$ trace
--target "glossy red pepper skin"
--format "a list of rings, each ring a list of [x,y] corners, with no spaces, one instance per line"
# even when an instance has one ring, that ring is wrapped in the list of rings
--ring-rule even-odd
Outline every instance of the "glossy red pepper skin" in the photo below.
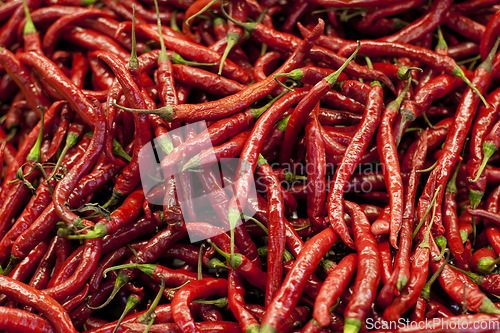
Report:
[[[316,235],[306,243],[297,258],[282,284],[275,297],[268,307],[265,315],[261,323],[262,326],[261,331],[266,332],[273,332],[280,329],[284,322],[298,302],[301,293],[304,288],[308,278],[315,269],[323,256],[338,239],[335,233],[331,228],[327,228]]]
[[[343,205],[342,201],[343,195],[343,191],[350,176],[360,161],[377,127],[379,122],[383,104],[383,94],[382,89],[379,85],[375,85],[370,92],[369,97],[362,120],[345,153],[342,158],[340,166],[336,169],[334,177],[335,179],[333,188],[330,189],[327,202],[328,208],[328,216],[333,229],[349,247],[354,247],[353,243],[343,219]]]
[[[15,330],[18,332],[28,333],[43,332],[51,333],[55,332],[55,331],[51,323],[46,319],[40,316],[27,311],[13,308],[4,307],[0,307],[0,329],[7,331],[11,330]]]
[[[30,250],[43,239],[49,231],[53,229],[59,218],[55,210],[54,204],[52,202],[40,215],[30,226],[19,235],[12,246],[12,255],[17,258],[24,258]],[[70,207],[74,205],[83,198],[97,189],[111,179],[111,177],[117,173],[120,167],[112,165],[107,165],[101,169],[97,170],[82,178],[77,188],[75,188],[69,202]]]
[[[56,332],[77,332],[74,327],[68,315],[61,306],[52,298],[44,293],[8,277],[2,275],[0,278],[0,291],[11,299],[33,307],[44,315],[54,327]]]
[[[375,299],[376,294],[375,292],[379,284],[381,275],[381,268],[380,257],[375,239],[370,230],[370,224],[361,207],[354,203],[345,200],[347,209],[353,220],[353,231],[356,250],[358,255],[357,272],[353,289],[353,294],[344,312],[345,327],[348,326],[359,329],[367,315],[371,305]]]
[[[381,40],[391,42],[411,43],[419,39],[428,32],[434,31],[438,24],[440,24],[445,13],[450,7],[453,1],[445,0],[433,2],[427,13],[406,27],[402,29],[393,35],[381,38]]]
[[[205,278],[205,279],[193,281],[176,292],[174,297],[172,300],[172,314],[175,322],[183,332],[200,332],[196,327],[189,309],[189,304],[194,300],[198,298],[203,298],[216,295],[221,296],[227,295],[227,287],[228,289],[227,281],[223,279]]]
[[[323,284],[315,301],[313,314],[313,318],[323,327],[327,326],[330,322],[329,310],[333,306],[344,290],[349,282],[356,269],[357,255],[355,254],[350,254],[342,259],[339,263],[328,275]]]

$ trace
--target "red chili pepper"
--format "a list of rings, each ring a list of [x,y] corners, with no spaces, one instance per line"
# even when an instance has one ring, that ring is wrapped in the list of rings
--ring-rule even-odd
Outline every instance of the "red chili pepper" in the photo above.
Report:
[[[46,237],[46,236],[54,227],[59,220],[59,218],[55,210],[53,201],[33,222],[30,226],[19,235],[12,246],[12,255],[17,258],[23,258],[42,240]],[[119,168],[113,165],[107,165],[101,169],[91,173],[83,178],[73,192],[72,196],[69,201],[70,206],[73,206],[83,198],[97,189],[111,179],[112,176],[118,172]]]
[[[493,47],[500,31],[500,12],[497,10],[494,16],[489,20],[483,35],[480,41],[480,47],[479,52],[483,61],[487,59],[488,55]]]
[[[0,329],[5,331],[14,330],[18,332],[30,333],[41,332],[45,332],[50,333],[55,332],[53,325],[46,319],[40,316],[27,311],[22,310],[13,308],[4,307],[0,307]]]
[[[392,130],[392,124],[396,117],[401,104],[407,93],[411,83],[411,75],[405,87],[394,101],[388,104],[383,113],[380,122],[380,127],[377,133],[377,145],[380,159],[383,166],[384,177],[390,198],[390,232],[389,239],[392,246],[397,249],[398,238],[398,234],[401,227],[403,215],[403,185],[397,151],[397,149]]]
[[[337,299],[347,286],[356,269],[357,255],[355,254],[350,254],[342,259],[339,263],[328,275],[322,285],[319,293],[316,298],[314,307],[313,318],[323,327],[327,326],[330,322],[330,317],[329,315],[330,309],[335,303]]]
[[[195,299],[199,298],[203,298],[216,295],[219,296],[226,296],[228,288],[227,280],[223,279],[203,278],[205,279],[198,280],[191,282],[176,292],[174,297],[172,300],[172,314],[175,322],[183,332],[196,332],[198,331],[191,316],[189,308],[189,303]]]
[[[381,273],[381,266],[378,249],[373,234],[371,234],[369,222],[361,207],[354,203],[345,200],[347,209],[353,220],[353,231],[356,249],[358,254],[357,273],[353,290],[353,294],[344,312],[344,322],[345,320],[344,330],[351,332],[358,332],[376,296],[375,292],[379,284]]]
[[[355,50],[346,61],[338,70],[324,78],[312,87],[307,94],[298,104],[292,113],[286,129],[284,139],[288,144],[282,147],[280,153],[279,162],[282,164],[287,163],[290,157],[292,148],[297,141],[298,132],[302,127],[308,116],[320,100],[323,94],[327,92],[336,82],[340,74],[356,56],[358,50]]]
[[[392,42],[411,43],[419,39],[428,32],[432,32],[440,24],[445,13],[450,7],[453,1],[445,0],[440,1],[434,1],[427,11],[427,13],[406,27],[402,29],[395,34],[381,38],[380,40],[385,41]]]
[[[326,161],[325,148],[320,129],[321,126],[318,121],[319,103],[317,103],[313,111],[309,121],[306,127],[306,133],[307,151],[306,160],[308,165],[315,166],[313,171],[309,172],[308,173],[307,183],[308,189],[307,212],[312,225],[317,230],[322,230],[325,226],[324,220],[326,204]]]
[[[257,332],[260,327],[259,323],[251,313],[245,307],[245,301],[244,297],[245,293],[245,289],[243,284],[243,280],[238,272],[231,270],[228,277],[228,299],[230,308],[233,314],[236,318],[239,323],[242,330],[249,333]]]
[[[331,224],[334,230],[349,247],[354,247],[353,243],[343,219],[343,205],[342,201],[344,188],[350,176],[356,168],[368,145],[372,137],[379,122],[383,101],[382,102],[383,92],[380,85],[374,85],[371,89],[363,117],[361,122],[338,167],[335,172],[334,179],[334,185],[330,190],[327,203],[328,207],[328,215]]]
[[[275,89],[278,84],[271,75],[267,79],[256,83],[237,93],[218,100],[199,104],[186,104],[175,106],[170,105],[158,110],[158,114],[168,121],[172,121],[176,120],[193,122],[201,120],[216,120],[233,114],[240,111],[266,95]],[[312,45],[319,35],[323,27],[323,21],[320,22],[314,32],[299,45],[294,52],[288,59],[275,73],[279,73],[286,72],[292,69],[305,57]]]
[[[261,332],[273,332],[277,331],[291,313],[293,309],[298,303],[300,295],[306,284],[308,278],[312,272],[316,269],[317,265],[323,256],[337,240],[338,238],[331,228],[327,228],[317,234],[305,244],[300,252],[277,293],[272,301],[268,306],[264,317],[261,322]]]
[[[496,89],[488,95],[487,100],[489,107],[487,108],[482,105],[479,109],[478,114],[472,128],[471,142],[469,148],[470,154],[469,159],[467,162],[467,173],[469,178],[473,179],[478,172],[483,159],[482,148],[483,143],[487,136],[493,127],[498,118],[496,111],[500,106],[500,89]],[[486,175],[481,173],[476,182],[468,182],[467,185],[469,192],[476,193],[471,195],[482,197],[486,189]]]
[[[244,145],[249,134],[249,131],[243,131],[235,136],[231,139],[225,143],[216,147],[206,149],[202,151],[196,155],[186,162],[183,166],[184,171],[191,170],[189,171],[199,170],[201,166],[201,168],[205,168],[219,162],[224,159],[229,158],[237,158],[239,155]]]
[[[68,315],[60,305],[52,298],[44,293],[8,277],[1,275],[0,278],[0,291],[11,299],[32,306],[44,315],[54,327],[56,332],[77,332],[74,327]]]

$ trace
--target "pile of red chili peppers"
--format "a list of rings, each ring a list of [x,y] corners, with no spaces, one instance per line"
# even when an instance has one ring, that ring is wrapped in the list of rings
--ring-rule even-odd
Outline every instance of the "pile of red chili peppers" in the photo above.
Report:
[[[227,0],[7,0],[0,5],[0,174],[0,332],[348,332],[500,332],[500,145],[500,1],[494,0]],[[146,187],[142,173],[144,149],[153,143],[158,168],[145,176],[156,181],[155,187]],[[238,161],[234,166],[224,165],[227,160]]]

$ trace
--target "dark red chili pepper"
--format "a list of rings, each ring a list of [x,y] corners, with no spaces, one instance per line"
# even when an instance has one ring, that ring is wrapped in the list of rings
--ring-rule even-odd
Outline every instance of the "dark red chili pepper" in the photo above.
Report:
[[[264,158],[260,155],[258,163],[258,167],[266,177],[267,195],[269,207],[268,210],[269,214],[268,218],[269,240],[269,251],[267,263],[267,269],[266,304],[270,303],[282,282],[283,270],[283,264],[281,259],[285,249],[285,206],[283,196],[281,190],[281,184],[276,175],[274,175],[270,166]]]
[[[463,15],[456,11],[450,9],[443,15],[442,20],[445,25],[454,31],[465,37],[470,41],[479,43],[483,36],[486,29],[483,25],[464,15]]]
[[[33,222],[22,234],[18,236],[12,247],[12,255],[17,258],[24,258],[40,241],[44,239],[49,232],[53,229],[59,218],[55,210],[53,201]],[[70,206],[73,206],[83,198],[97,189],[111,179],[111,177],[117,173],[120,167],[112,165],[108,165],[100,169],[95,171],[82,178],[77,188],[75,188],[68,202]]]
[[[49,280],[51,272],[53,268],[55,260],[56,252],[57,237],[54,237],[51,241],[45,253],[41,259],[38,265],[29,282],[29,285],[34,288],[40,290],[45,288]]]
[[[128,264],[120,265],[108,268],[103,272],[105,276],[109,271],[119,269],[137,269],[139,270],[157,282],[160,282],[163,278],[166,285],[174,287],[178,287],[188,282],[196,281],[198,277],[197,273],[185,271],[181,269],[171,269],[167,267],[157,264],[140,264],[132,263]]]
[[[145,145],[151,141],[151,133],[149,121],[147,115],[139,114],[134,114],[134,123],[136,134],[134,138],[134,151],[131,162],[125,167],[115,185],[113,192],[113,196],[108,202],[112,202],[125,195],[132,192],[140,182],[139,159],[139,151]],[[130,104],[135,108],[148,109],[146,97],[139,88],[131,75],[126,68],[124,63],[115,54],[108,52],[95,52],[95,56],[104,61],[111,67],[121,85],[125,95]]]
[[[81,118],[90,126],[95,126],[93,121],[94,115],[93,110],[94,106],[83,94],[51,60],[39,54],[31,52],[18,54],[20,61],[35,68],[46,77],[50,78],[49,83],[52,86],[66,99],[74,111],[78,113]]]
[[[461,305],[465,300],[467,309],[474,312],[481,312],[495,314],[500,313],[500,311],[488,297],[481,292],[478,286],[471,282],[466,275],[450,268],[449,266],[445,266],[442,272],[438,278],[441,286],[450,297]],[[439,249],[431,235],[430,239],[431,249],[431,256],[435,257],[439,256]],[[438,261],[430,260],[430,267],[434,273],[444,261],[444,257]]]
[[[81,9],[71,14],[64,15],[53,23],[47,30],[44,35],[43,42],[43,48],[46,55],[51,56],[55,45],[63,31],[69,26],[71,26],[73,23],[83,19],[89,18],[104,17],[110,18],[113,16],[109,13],[99,9],[91,8],[81,8]]]
[[[262,43],[275,47],[283,51],[291,52],[297,47],[301,39],[293,35],[277,31],[262,24],[258,23],[239,23],[252,34],[252,36]],[[392,82],[383,73],[360,66],[353,62],[352,62],[347,65],[345,71],[347,74],[371,80],[378,80],[384,83],[392,90],[394,89]],[[345,55],[341,56],[331,50],[318,46],[314,46],[311,48],[310,57],[314,60],[326,63],[332,67],[339,68],[346,62]],[[355,49],[353,49],[347,54],[349,55],[353,53]]]
[[[480,106],[476,120],[473,125],[470,145],[469,149],[470,153],[469,159],[467,162],[467,174],[469,178],[473,179],[478,172],[483,159],[482,148],[483,143],[489,133],[493,127],[498,118],[497,111],[500,107],[500,89],[496,89],[488,95],[487,100],[489,107],[487,108],[482,105]],[[486,189],[486,175],[481,173],[476,182],[468,182],[467,185],[469,192],[476,193],[471,195],[483,198],[482,197]],[[477,202],[471,204],[475,205]]]
[[[375,292],[379,284],[381,273],[381,265],[377,245],[374,237],[370,230],[370,225],[368,220],[361,207],[354,203],[345,200],[347,209],[353,220],[353,231],[358,258],[357,265],[357,273],[353,290],[353,294],[344,312],[344,330],[348,330],[351,332],[358,332],[376,296]]]
[[[326,178],[325,145],[321,133],[318,117],[319,109],[319,103],[317,103],[310,117],[309,122],[306,127],[306,134],[307,150],[306,161],[308,165],[315,166],[313,171],[308,172],[307,182],[308,190],[307,210],[309,218],[313,226],[317,230],[322,230],[325,226],[324,220],[326,207]]]
[[[493,47],[500,31],[500,12],[497,10],[494,16],[489,20],[483,35],[480,41],[480,45],[479,52],[483,61],[487,59],[488,55]]]
[[[214,164],[219,162],[224,159],[229,158],[234,158],[238,157],[244,145],[249,134],[249,131],[243,131],[235,136],[231,139],[225,143],[216,147],[211,148],[203,150],[198,154],[193,157],[189,160],[183,165],[183,170],[187,171],[188,170],[192,171],[197,170],[208,167]]]
[[[447,56],[436,53],[424,48],[403,43],[394,42],[374,41],[366,40],[368,41],[362,41],[359,52],[368,56],[373,57],[387,55],[402,57],[408,57],[413,58],[428,66],[460,78],[477,92],[477,88],[470,82],[463,71],[452,58]],[[339,52],[339,54],[344,56],[351,53],[355,49],[356,45],[353,43],[342,48]]]
[[[451,126],[441,154],[438,159],[437,164],[430,175],[418,204],[418,210],[421,212],[427,209],[429,203],[430,193],[439,185],[443,186],[439,192],[437,200],[441,202],[444,192],[443,188],[447,181],[451,173],[451,168],[456,164],[467,133],[468,132],[480,101],[478,95],[474,93],[472,89],[468,88],[464,94],[461,100],[455,116],[455,121]],[[491,80],[491,70],[492,52],[488,60],[482,63],[474,72],[473,83],[479,89],[485,93]],[[472,197],[470,201],[474,202],[478,198]],[[438,227],[440,222],[438,217]]]
[[[66,301],[67,302],[62,303],[62,307],[68,312],[72,311],[75,307],[84,302],[89,292],[89,285],[85,284],[83,288],[78,292],[72,295],[70,295],[71,298]]]
[[[39,116],[41,111],[37,108],[40,106],[44,108],[44,110],[49,108],[51,104],[49,100],[43,92],[40,83],[32,76],[30,74],[18,58],[12,52],[4,48],[0,48],[0,63],[8,74],[15,82],[23,94],[31,109],[36,111]]]
[[[259,330],[260,324],[255,318],[245,307],[245,302],[244,298],[245,290],[243,283],[243,280],[238,272],[233,270],[229,272],[228,281],[228,299],[231,310],[235,316],[240,325],[241,329],[245,332],[251,333]]]
[[[295,103],[306,94],[308,90],[299,89],[282,97],[277,101],[260,117],[249,135],[240,155],[240,161],[245,161],[239,163],[236,175],[236,180],[234,190],[235,195],[231,200],[229,206],[229,215],[233,214],[234,216],[229,218],[230,224],[236,216],[239,218],[239,214],[247,200],[249,183],[253,175],[252,170],[256,170],[258,155],[263,145],[265,139],[268,135],[273,125],[286,110],[287,108]]]
[[[101,218],[92,228],[84,234],[78,235],[73,235],[67,236],[71,239],[90,239],[104,237],[105,235],[112,234],[119,230],[122,227],[134,221],[138,216],[142,209],[141,203],[144,201],[144,193],[142,189],[133,192],[126,198],[122,205],[111,213],[109,219],[105,217]]]
[[[215,295],[220,296],[227,296],[228,287],[227,280],[223,279],[205,278],[204,279],[193,281],[186,285],[176,292],[174,297],[172,300],[172,315],[175,322],[183,332],[197,332],[194,322],[189,309],[189,304],[194,300],[198,298],[204,298]]]
[[[383,104],[382,98],[383,92],[380,85],[374,85],[370,92],[363,118],[344,155],[338,168],[336,169],[334,177],[334,185],[330,190],[327,203],[328,207],[328,216],[332,226],[335,231],[348,246],[354,247],[353,243],[343,219],[343,205],[342,201],[344,188],[347,183],[350,176],[356,168],[368,145],[378,125]]]
[[[8,265],[4,271],[4,274],[8,274],[9,277],[18,281],[23,282],[32,274],[38,265],[48,248],[47,242],[41,242],[29,253],[27,257],[17,264],[15,268],[14,267],[10,273]]]
[[[428,10],[426,14],[421,17],[396,33],[392,35],[381,38],[380,40],[390,42],[411,43],[418,40],[427,33],[434,31],[436,27],[440,24],[445,13],[450,7],[453,1],[445,0],[440,1],[434,1]]]
[[[392,247],[398,249],[398,235],[401,227],[403,215],[403,183],[401,175],[396,144],[392,130],[392,124],[396,117],[404,97],[405,98],[411,83],[411,75],[405,87],[394,101],[388,104],[381,117],[379,129],[377,133],[377,146],[383,169],[384,177],[390,198],[390,230],[389,239]]]

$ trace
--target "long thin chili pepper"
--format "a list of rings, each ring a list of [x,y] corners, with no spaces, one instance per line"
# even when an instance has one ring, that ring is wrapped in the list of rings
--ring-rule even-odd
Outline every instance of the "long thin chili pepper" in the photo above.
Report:
[[[451,57],[441,55],[421,47],[411,45],[404,43],[377,41],[362,41],[359,52],[372,57],[376,56],[389,55],[401,57],[408,57],[417,59],[422,63],[460,78],[477,94],[479,91],[475,84],[471,83],[462,70]],[[344,46],[339,52],[340,55],[350,54],[355,48],[355,44]],[[479,93],[480,98],[486,106],[487,104],[483,96]]]
[[[218,100],[199,104],[186,104],[175,106],[169,105],[156,111],[150,110],[145,113],[156,113],[168,121],[175,121],[173,120],[193,122],[201,120],[215,120],[223,118],[242,110],[269,93],[275,89],[278,84],[271,75],[267,79],[256,83],[237,93]],[[305,57],[314,42],[318,37],[323,28],[324,22],[320,20],[320,22],[314,30],[314,32],[307,38],[303,42],[288,59],[275,73],[287,72],[297,66],[300,61]]]
[[[300,129],[303,125],[307,117],[326,91],[330,90],[332,86],[336,83],[337,79],[340,74],[356,56],[358,49],[356,49],[339,69],[318,82],[298,104],[292,113],[285,132],[284,141],[289,142],[289,145],[285,145],[280,152],[279,163],[287,163],[291,154],[291,150],[297,140],[296,138]]]
[[[5,331],[14,330],[25,333],[46,332],[50,333],[55,332],[54,328],[50,322],[46,319],[40,316],[24,310],[12,308],[4,307],[0,307],[0,329]]]
[[[330,308],[336,303],[337,299],[346,287],[350,280],[356,269],[357,255],[355,254],[350,254],[342,259],[339,263],[329,274],[325,280],[316,299],[313,314],[313,318],[323,327],[327,326],[330,322],[330,315],[329,317]]]
[[[377,145],[380,159],[384,167],[383,170],[386,184],[390,197],[390,233],[389,237],[391,245],[397,249],[398,234],[401,227],[403,215],[403,185],[397,153],[396,145],[392,131],[392,124],[395,119],[403,100],[407,94],[411,81],[411,74],[405,87],[395,100],[387,105],[381,117],[380,127],[377,133]]]
[[[225,279],[204,278],[204,279],[191,282],[176,292],[174,297],[172,300],[172,313],[175,323],[185,332],[198,332],[198,329],[196,328],[188,306],[191,301],[198,298],[203,298],[216,295],[221,296],[226,296],[228,285]]]
[[[0,290],[3,294],[7,294],[8,297],[24,304],[32,306],[46,317],[54,327],[57,332],[77,332],[72,324],[68,314],[64,310],[54,299],[44,293],[8,277],[1,275],[0,278]]]
[[[328,216],[333,229],[349,247],[354,247],[354,245],[348,231],[343,218],[343,191],[350,176],[356,168],[368,145],[378,125],[383,105],[383,92],[380,85],[376,84],[371,89],[362,120],[345,153],[338,168],[336,169],[334,177],[335,179],[333,188],[330,189],[327,202],[328,208]]]
[[[374,295],[379,283],[381,274],[381,267],[378,250],[374,236],[371,234],[369,222],[361,207],[354,203],[345,201],[349,213],[353,219],[353,231],[355,240],[355,244],[358,255],[357,270],[358,273],[355,280],[355,284],[353,288],[353,294],[344,312],[344,332],[358,332],[376,295]]]
[[[310,240],[303,247],[277,293],[271,303],[268,305],[266,313],[261,322],[261,332],[276,332],[291,313],[298,302],[301,293],[304,288],[308,278],[312,272],[316,269],[317,265],[324,255],[337,240],[337,236],[331,228],[327,228],[316,235]]]

